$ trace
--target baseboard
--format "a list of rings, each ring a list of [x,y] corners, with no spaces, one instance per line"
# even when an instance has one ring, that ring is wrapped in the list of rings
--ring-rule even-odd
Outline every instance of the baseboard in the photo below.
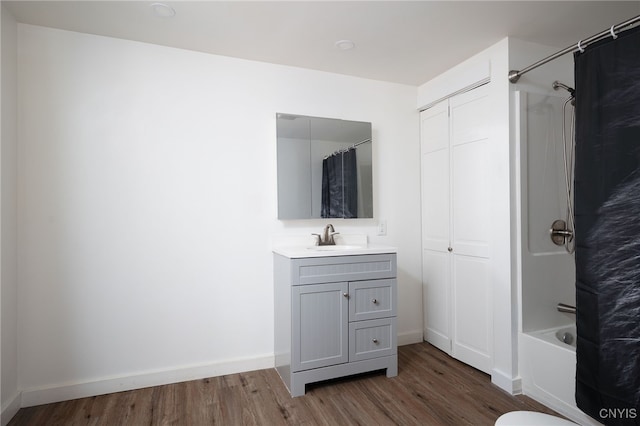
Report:
[[[491,372],[491,380],[493,384],[512,395],[517,395],[522,393],[522,381],[520,377],[512,378],[508,375],[499,370],[493,369]]]
[[[12,418],[16,415],[18,411],[21,407],[21,392],[17,392],[7,403],[2,405],[2,409],[0,419],[0,423],[2,426],[6,426]]]
[[[210,364],[177,368],[169,370],[156,371],[126,376],[99,379],[94,381],[22,390],[21,406],[26,407],[105,394],[187,381],[270,368],[274,368],[274,358],[272,354],[259,357],[233,360]]]
[[[2,426],[5,426],[5,413],[8,421],[16,414],[19,408],[45,404],[130,390],[219,376],[274,367],[274,355],[266,355],[261,357],[250,358],[197,366],[184,367],[168,370],[149,372],[134,375],[105,378],[87,382],[57,385],[38,388],[25,389],[12,400],[2,412]],[[398,346],[424,342],[422,329],[398,334]]]
[[[423,342],[423,332],[420,328],[420,330],[416,330],[399,334],[397,336],[397,342],[398,346],[413,344]]]

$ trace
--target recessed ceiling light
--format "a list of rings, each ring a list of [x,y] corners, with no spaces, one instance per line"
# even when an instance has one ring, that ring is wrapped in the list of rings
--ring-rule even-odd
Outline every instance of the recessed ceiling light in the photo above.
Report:
[[[350,50],[354,48],[355,47],[355,43],[353,41],[344,39],[346,40],[340,40],[335,42],[335,46],[340,49],[343,50]]]
[[[152,3],[150,6],[156,16],[164,18],[169,18],[175,16],[176,13],[174,9],[166,4],[162,3]]]

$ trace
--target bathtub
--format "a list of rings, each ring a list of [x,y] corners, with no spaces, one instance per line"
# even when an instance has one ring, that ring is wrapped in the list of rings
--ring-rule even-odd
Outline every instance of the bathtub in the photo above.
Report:
[[[543,330],[519,334],[519,348],[520,370],[523,393],[572,420],[582,425],[600,425],[600,423],[589,417],[576,407],[575,396],[576,354],[575,344],[576,340],[576,325],[570,325]]]
[[[575,363],[576,333],[576,325],[570,325],[529,333],[534,337],[558,346],[563,350],[568,350],[572,352],[574,357],[572,362]]]

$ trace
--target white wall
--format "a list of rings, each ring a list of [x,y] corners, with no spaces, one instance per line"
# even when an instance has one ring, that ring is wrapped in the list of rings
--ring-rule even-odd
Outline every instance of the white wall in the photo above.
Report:
[[[0,267],[1,309],[1,362],[0,373],[1,379],[0,398],[2,409],[1,424],[6,424],[19,408],[18,379],[17,369],[18,363],[17,346],[18,342],[17,327],[18,314],[17,309],[17,195],[17,172],[16,168],[17,140],[17,92],[16,88],[17,74],[17,24],[10,12],[1,5],[1,109],[0,180],[0,211],[1,263]]]
[[[398,328],[400,344],[422,339],[418,115],[415,110],[416,88],[375,81],[19,24],[18,28],[19,152],[19,379],[25,405],[158,383],[273,366],[273,298],[271,240],[275,235],[319,232],[326,221],[277,221],[276,182],[275,115],[276,111],[373,122],[375,219],[332,221],[340,233],[368,233],[371,241],[398,246],[399,304]],[[376,220],[387,220],[388,236],[376,237]]]

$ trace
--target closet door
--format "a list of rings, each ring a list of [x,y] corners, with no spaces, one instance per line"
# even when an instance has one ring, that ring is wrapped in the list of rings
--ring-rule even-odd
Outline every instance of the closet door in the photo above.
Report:
[[[505,224],[492,224],[490,219],[492,189],[489,182],[493,168],[493,160],[488,115],[489,107],[488,86],[483,86],[450,99],[451,195],[451,248],[452,275],[451,281],[453,321],[452,326],[452,356],[482,371],[489,373],[492,367],[493,326],[492,321],[492,289],[490,277],[490,248],[491,226],[501,226]]]
[[[445,101],[421,113],[421,184],[422,196],[423,278],[424,334],[424,339],[447,353],[451,353],[451,293],[449,284],[451,273],[450,238],[450,157],[448,101]]]
[[[488,86],[484,86],[449,99],[421,113],[421,128],[423,275],[424,339],[456,358],[488,374],[492,367],[493,326],[492,321],[492,289],[490,277],[490,214],[492,190],[489,181],[493,166],[492,148],[488,120]]]

